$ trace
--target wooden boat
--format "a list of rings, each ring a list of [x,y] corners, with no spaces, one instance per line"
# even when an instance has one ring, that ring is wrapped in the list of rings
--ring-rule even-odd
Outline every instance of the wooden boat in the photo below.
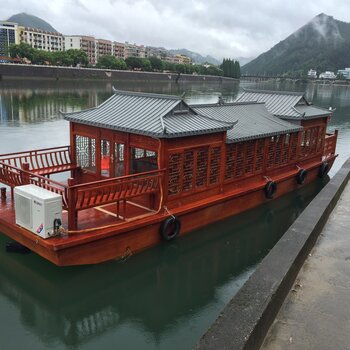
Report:
[[[114,90],[113,95],[98,107],[79,112],[63,114],[70,125],[70,145],[46,149],[0,155],[0,182],[11,189],[11,197],[2,190],[0,225],[1,232],[57,265],[95,264],[109,260],[123,258],[164,241],[168,241],[215,221],[223,219],[283,195],[326,175],[334,162],[337,133],[332,134],[325,132],[332,111],[312,106],[301,93],[244,91],[234,103],[226,103],[220,98],[217,104],[188,105],[181,97]],[[29,229],[16,224],[17,215],[14,204],[14,191],[28,187],[37,187],[60,195],[62,202],[61,223],[54,215],[50,220],[55,221],[53,231],[41,236],[43,225]],[[50,175],[69,171],[68,181],[53,180]],[[23,215],[27,215],[26,209],[20,209]]]

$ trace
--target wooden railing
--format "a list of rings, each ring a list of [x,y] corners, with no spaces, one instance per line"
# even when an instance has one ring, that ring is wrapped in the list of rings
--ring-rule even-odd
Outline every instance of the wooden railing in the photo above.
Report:
[[[64,209],[68,209],[68,187],[60,182],[55,181],[43,176],[36,174],[32,172],[21,169],[11,165],[6,164],[0,161],[0,182],[11,187],[12,189],[17,186],[32,184],[61,195]]]
[[[336,129],[334,134],[329,134],[327,133],[325,138],[324,151],[323,155],[326,157],[328,157],[335,154],[336,145],[338,133],[338,129],[337,131]]]
[[[73,193],[75,210],[81,210],[106,204],[125,200],[145,194],[153,193],[159,191],[159,185],[161,177],[163,176],[164,170],[156,170],[148,172],[109,179],[82,184],[74,185],[69,187],[70,192]]]
[[[4,164],[18,168],[22,168],[24,163],[29,165],[28,170],[42,175],[57,172],[69,170],[73,167],[71,159],[70,146],[61,146],[63,147],[58,147],[35,150],[23,152],[12,153],[0,155],[0,162]]]

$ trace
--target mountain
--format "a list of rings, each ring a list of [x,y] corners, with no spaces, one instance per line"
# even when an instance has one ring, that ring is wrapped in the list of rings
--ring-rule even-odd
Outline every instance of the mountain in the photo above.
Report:
[[[242,67],[242,74],[265,74],[297,73],[304,72],[310,69],[315,69],[319,72],[327,70],[335,71],[349,66],[350,56],[350,24],[337,20],[332,17],[322,13],[315,17],[308,23],[269,50]]]
[[[173,55],[179,54],[184,55],[185,55],[191,58],[194,63],[202,64],[207,62],[215,65],[220,65],[222,62],[213,57],[209,55],[205,56],[205,57],[201,55],[198,53],[185,49],[172,49],[167,51]]]
[[[254,59],[254,57],[237,57],[236,60],[238,60],[240,64],[240,66],[242,66],[248,63]]]
[[[40,29],[46,31],[53,32],[57,32],[57,30],[53,28],[50,24],[38,17],[25,13],[17,13],[19,14],[12,15],[7,21],[13,22],[17,23],[22,26],[27,27]]]

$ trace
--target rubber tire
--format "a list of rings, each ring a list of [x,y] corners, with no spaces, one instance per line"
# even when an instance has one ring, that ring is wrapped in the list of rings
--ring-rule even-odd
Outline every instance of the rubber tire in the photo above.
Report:
[[[297,175],[296,180],[298,184],[302,185],[304,183],[306,178],[307,178],[308,172],[308,171],[304,169],[300,169]]]
[[[277,185],[274,181],[270,181],[265,185],[264,189],[265,197],[269,199],[272,199],[277,190]]]
[[[324,178],[325,176],[328,172],[329,168],[329,164],[327,162],[323,162],[320,167],[319,169],[318,176],[320,178]]]
[[[167,241],[170,241],[174,239],[180,232],[181,228],[181,224],[180,220],[177,217],[171,216],[169,217],[163,221],[160,227],[160,233],[163,239]],[[169,225],[175,225],[174,228],[173,232],[171,234],[167,234],[167,232]]]

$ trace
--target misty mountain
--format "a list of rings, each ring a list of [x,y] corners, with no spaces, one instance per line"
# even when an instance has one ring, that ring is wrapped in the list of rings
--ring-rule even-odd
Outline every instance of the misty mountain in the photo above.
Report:
[[[57,32],[57,30],[53,28],[50,24],[40,18],[36,16],[25,13],[17,13],[19,14],[12,15],[7,21],[18,23],[21,26],[39,29],[46,31],[53,32]]]
[[[241,67],[246,64],[253,60],[255,58],[253,57],[237,57],[236,60],[238,60],[240,64]]]
[[[242,74],[274,74],[304,72],[310,69],[315,69],[319,72],[327,70],[335,71],[349,66],[350,58],[350,24],[337,20],[330,16],[323,14],[319,14],[308,23],[266,52],[256,58],[242,67]]]
[[[220,65],[222,62],[213,57],[209,55],[205,56],[203,56],[198,53],[185,49],[172,49],[167,51],[171,54],[174,55],[178,54],[185,55],[191,58],[194,63],[202,64],[207,62],[216,65]]]

